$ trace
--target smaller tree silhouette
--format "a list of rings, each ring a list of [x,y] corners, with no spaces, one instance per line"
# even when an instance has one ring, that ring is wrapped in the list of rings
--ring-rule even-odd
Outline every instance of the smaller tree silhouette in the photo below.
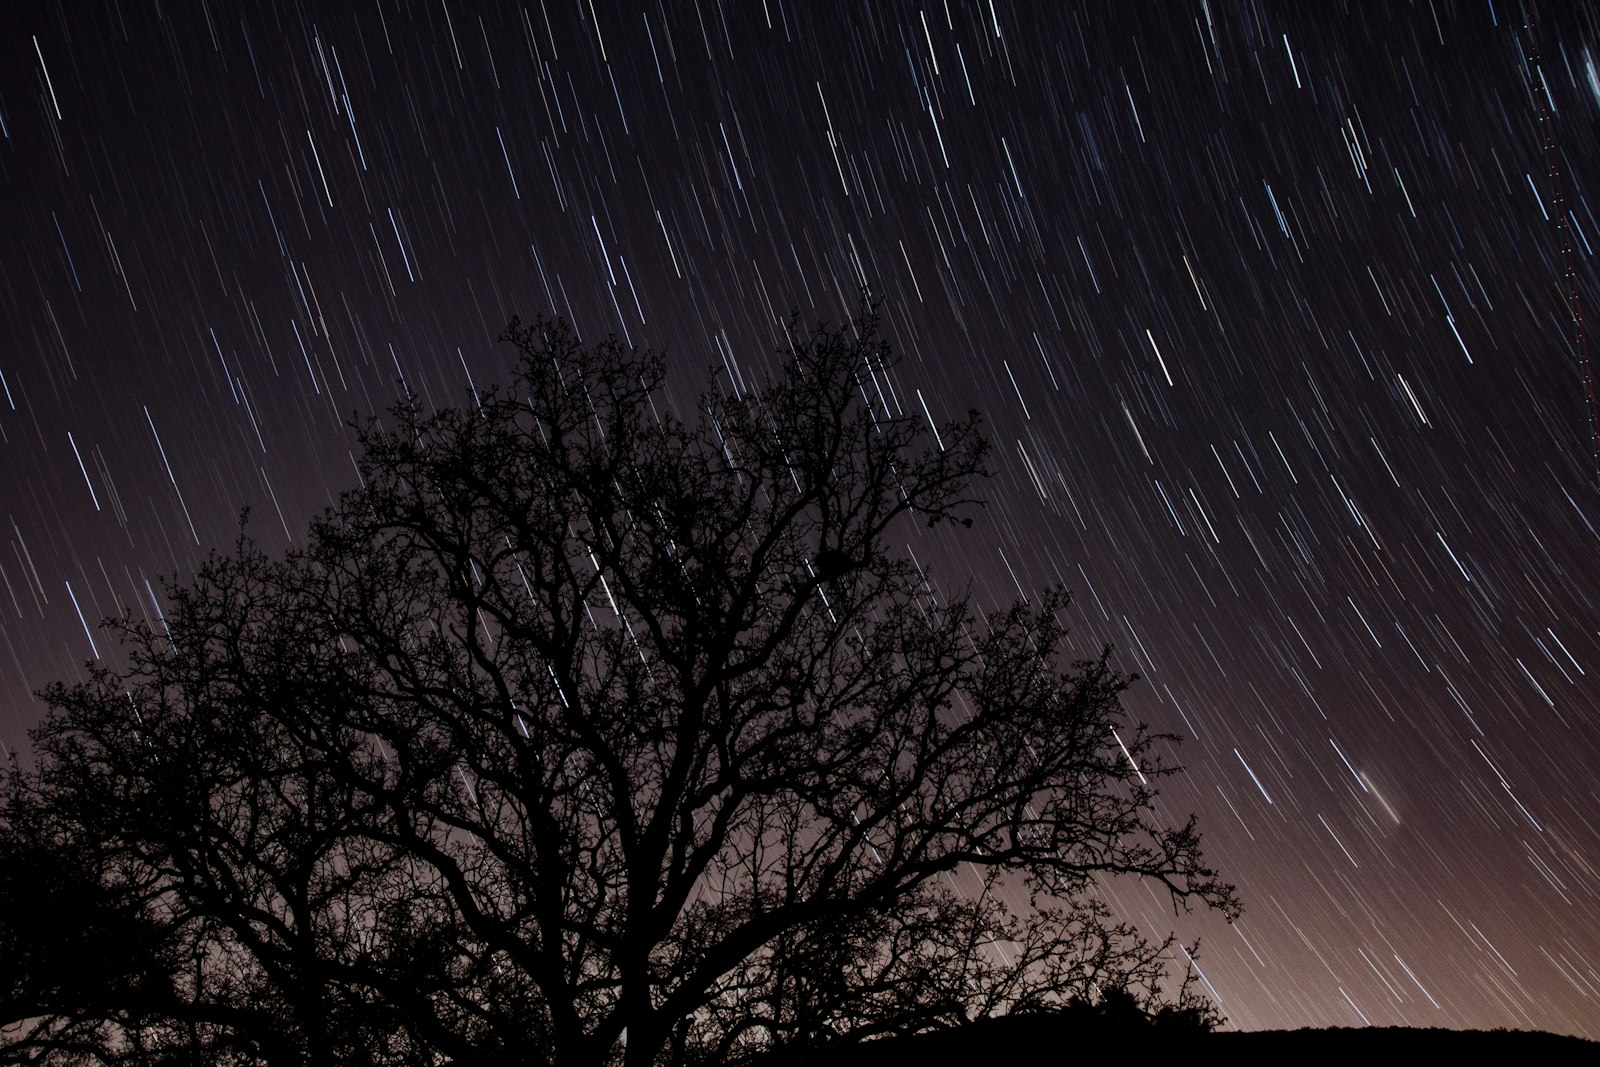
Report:
[[[130,666],[46,691],[50,713],[33,735],[33,766],[9,771],[0,809],[0,860],[22,857],[48,879],[0,875],[5,1058],[54,1062],[336,1064],[729,1062],[770,1050],[816,1048],[1127,994],[1143,1013],[1196,1008],[1164,984],[1170,941],[1151,943],[1116,920],[1095,890],[1098,878],[1139,878],[1233,915],[1235,894],[1204,862],[1193,820],[1169,824],[1155,807],[1159,739],[1128,719],[1119,699],[1128,682],[1105,659],[1062,663],[1064,593],[1050,590],[989,617],[934,591],[896,538],[903,522],[968,524],[986,449],[975,416],[937,429],[900,409],[896,365],[870,311],[838,330],[797,328],[780,376],[711,388],[688,418],[673,414],[661,359],[606,342],[586,347],[560,323],[512,324],[505,338],[521,353],[512,387],[428,415],[407,404],[361,432],[361,482],[313,525],[307,548],[270,558],[244,537],[187,584],[170,586],[162,620],[115,620]],[[29,926],[42,891],[77,902],[65,924]],[[60,962],[68,950],[108,961],[94,979]]]

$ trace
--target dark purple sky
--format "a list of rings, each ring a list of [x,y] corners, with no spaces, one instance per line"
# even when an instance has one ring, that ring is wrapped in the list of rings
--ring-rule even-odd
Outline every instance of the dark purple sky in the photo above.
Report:
[[[942,420],[978,406],[997,446],[988,507],[968,537],[911,544],[947,589],[972,581],[987,606],[1058,580],[1073,589],[1077,649],[1115,643],[1136,714],[1188,739],[1165,803],[1201,814],[1215,863],[1239,884],[1248,912],[1234,929],[1206,923],[1202,966],[1223,1011],[1241,1028],[1362,1024],[1541,1028],[1599,1037],[1600,505],[1539,102],[1529,90],[1530,31],[1506,0],[1461,3],[827,3],[791,0],[251,3],[71,2],[0,7],[0,738],[14,748],[41,712],[30,690],[118,651],[83,625],[122,608],[153,614],[161,583],[231,539],[242,504],[264,544],[283,545],[354,476],[346,419],[386,409],[407,385],[432,405],[503,378],[511,354],[492,344],[511,314],[562,313],[590,340],[612,332],[667,351],[686,391],[712,363],[749,374],[771,367],[783,316],[839,320],[869,282],[900,353],[899,402]],[[1600,118],[1600,39],[1577,5],[1548,5],[1537,23],[1580,291],[1591,301],[1600,225],[1587,198]],[[1155,934],[1172,925],[1162,898],[1127,886],[1113,893],[1121,913]]]

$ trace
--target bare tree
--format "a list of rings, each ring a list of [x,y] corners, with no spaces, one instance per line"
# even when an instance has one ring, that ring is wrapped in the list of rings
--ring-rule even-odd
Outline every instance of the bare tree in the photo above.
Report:
[[[964,596],[938,597],[896,538],[900,523],[969,523],[986,450],[976,416],[937,429],[898,405],[895,362],[870,310],[838,330],[797,328],[778,378],[711,389],[691,419],[672,415],[661,360],[608,341],[587,347],[560,323],[512,324],[505,337],[522,353],[511,387],[429,415],[407,405],[362,432],[361,484],[313,525],[308,549],[271,559],[245,540],[171,595],[161,624],[118,623],[132,666],[47,693],[53,711],[34,735],[34,768],[13,770],[0,819],[0,843],[50,856],[95,903],[78,934],[94,943],[104,908],[137,919],[141,939],[109,991],[15,1000],[3,1021],[13,1058],[298,1063],[550,1062],[732,1062],[761,1052],[908,1033],[1129,990],[1147,1010],[1191,1002],[1163,982],[1171,942],[1149,943],[1107,911],[1095,881],[1123,877],[1160,882],[1178,907],[1196,901],[1235,913],[1235,893],[1204,863],[1193,821],[1169,824],[1154,807],[1160,740],[1126,717],[1119,698],[1129,681],[1100,659],[1063,664],[1060,591],[982,618]]]

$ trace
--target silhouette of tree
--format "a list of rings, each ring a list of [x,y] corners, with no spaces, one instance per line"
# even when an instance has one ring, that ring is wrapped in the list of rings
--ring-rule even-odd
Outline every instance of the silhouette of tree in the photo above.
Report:
[[[1127,718],[1119,699],[1129,680],[1099,659],[1062,664],[1064,594],[1052,590],[984,618],[964,595],[940,598],[896,537],[902,522],[969,524],[986,449],[975,415],[938,429],[902,410],[893,357],[870,310],[838,330],[792,326],[783,373],[770,381],[723,380],[687,419],[672,414],[661,359],[608,342],[586,346],[560,323],[511,324],[505,338],[521,352],[512,386],[428,415],[411,403],[361,431],[360,484],[311,526],[307,547],[273,558],[246,538],[169,593],[162,619],[114,621],[130,666],[49,690],[30,765],[11,768],[0,808],[0,957],[5,974],[4,1054],[12,1060],[305,1064],[717,1062],[959,1024],[975,1018],[1127,996],[1143,1011],[1198,1010],[1190,992],[1165,993],[1169,950],[1116,921],[1094,889],[1099,877],[1142,878],[1233,915],[1235,894],[1204,862],[1193,820],[1173,826],[1154,807],[1160,739]],[[28,923],[45,894],[70,903],[64,922]]]

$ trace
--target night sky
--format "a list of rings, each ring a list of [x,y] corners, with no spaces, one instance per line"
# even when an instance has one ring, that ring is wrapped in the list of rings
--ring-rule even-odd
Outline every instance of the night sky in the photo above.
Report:
[[[1600,1038],[1600,537],[1593,440],[1566,274],[1592,306],[1600,226],[1588,196],[1600,116],[1600,31],[1577,6],[1543,5],[1532,29],[1512,3],[864,3],[727,0],[264,3],[7,3],[0,13],[0,736],[13,749],[44,710],[31,690],[120,655],[94,620],[123,610],[154,615],[161,582],[232,542],[242,506],[268,549],[297,544],[307,520],[355,480],[349,420],[383,412],[409,388],[428,406],[459,403],[506,375],[514,353],[493,343],[513,313],[565,315],[588,341],[610,334],[665,351],[684,398],[708,371],[758,377],[774,368],[787,314],[839,322],[869,284],[902,362],[893,389],[905,411],[942,421],[978,407],[995,446],[985,509],[965,536],[903,533],[945,591],[971,586],[985,608],[1056,582],[1073,589],[1074,652],[1115,645],[1133,715],[1185,739],[1163,807],[1200,813],[1211,859],[1242,891],[1242,922],[1193,921],[1209,991],[1239,1028],[1380,1025],[1541,1028]],[[1175,923],[1164,895],[1122,886],[1118,911],[1156,936]],[[1564,238],[1545,133],[1553,140],[1571,225]],[[1529,73],[1536,39],[1547,91]]]

